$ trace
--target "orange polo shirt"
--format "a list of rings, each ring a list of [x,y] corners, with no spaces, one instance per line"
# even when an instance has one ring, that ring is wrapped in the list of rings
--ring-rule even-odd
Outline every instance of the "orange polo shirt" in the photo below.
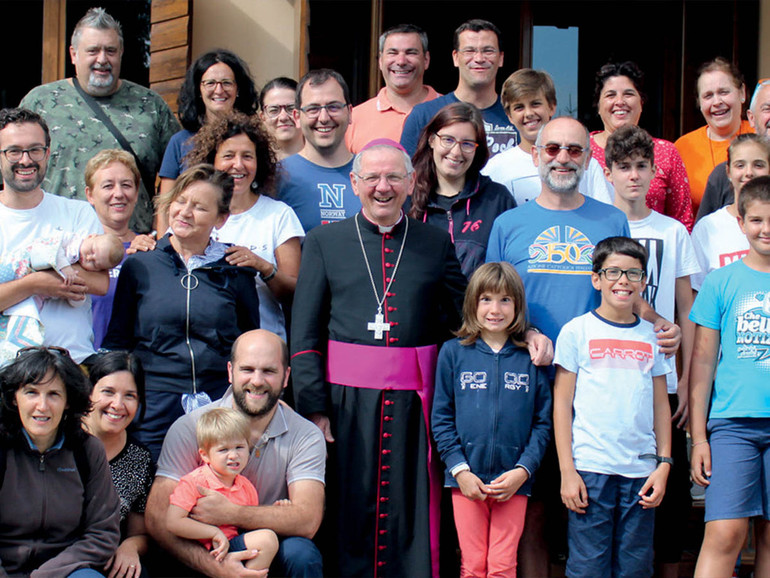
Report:
[[[395,108],[389,100],[387,94],[387,88],[383,87],[376,96],[353,108],[351,123],[346,133],[346,144],[349,150],[355,154],[371,141],[376,138],[389,138],[399,143],[403,126],[408,113]],[[426,102],[441,96],[432,87],[424,85],[428,92],[422,102]]]
[[[717,165],[727,160],[727,150],[731,140],[716,141],[708,138],[706,125],[682,136],[674,143],[684,163],[688,177],[693,205],[693,214],[697,214],[700,203],[710,174]],[[755,132],[748,121],[744,120],[741,124],[738,134],[751,133]]]

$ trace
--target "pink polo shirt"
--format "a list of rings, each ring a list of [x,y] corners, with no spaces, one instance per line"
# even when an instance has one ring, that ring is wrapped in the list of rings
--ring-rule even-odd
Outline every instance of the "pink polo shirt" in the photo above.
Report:
[[[399,143],[404,122],[409,113],[395,109],[387,97],[387,88],[383,87],[376,97],[372,98],[353,108],[352,113],[352,121],[346,133],[346,144],[349,150],[355,154],[368,143],[375,138],[389,138]],[[441,96],[432,87],[424,85],[428,92],[426,96],[422,102],[427,102]]]
[[[223,495],[234,504],[246,506],[258,506],[259,502],[257,491],[252,483],[242,475],[237,475],[231,488],[226,487],[211,469],[208,464],[204,464],[181,478],[169,499],[171,504],[179,507],[189,512],[203,495],[198,491],[198,487],[214,490]],[[219,527],[228,539],[237,536],[239,532],[237,527],[233,525],[223,525]],[[211,540],[200,540],[207,549],[211,548]]]

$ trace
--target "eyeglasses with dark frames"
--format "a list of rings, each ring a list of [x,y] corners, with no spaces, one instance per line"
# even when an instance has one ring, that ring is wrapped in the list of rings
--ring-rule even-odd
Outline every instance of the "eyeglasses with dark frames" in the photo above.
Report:
[[[608,281],[618,281],[625,274],[629,282],[640,282],[645,277],[645,273],[642,269],[636,268],[631,268],[626,270],[616,267],[609,267],[607,268],[603,268],[598,271],[599,275],[603,274]]]
[[[11,147],[6,149],[0,150],[0,153],[3,153],[9,162],[17,162],[21,161],[25,153],[29,156],[31,161],[38,162],[44,159],[49,147],[45,146],[36,146],[25,149],[15,147]]]

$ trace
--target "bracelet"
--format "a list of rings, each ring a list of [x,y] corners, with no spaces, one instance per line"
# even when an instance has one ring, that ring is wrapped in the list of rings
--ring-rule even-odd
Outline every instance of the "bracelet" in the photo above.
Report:
[[[273,265],[273,268],[271,273],[267,275],[263,275],[262,273],[259,274],[262,281],[266,283],[273,279],[276,275],[278,271],[277,265]]]
[[[703,440],[701,441],[692,443],[691,446],[692,447],[706,443],[708,443],[708,440]]]

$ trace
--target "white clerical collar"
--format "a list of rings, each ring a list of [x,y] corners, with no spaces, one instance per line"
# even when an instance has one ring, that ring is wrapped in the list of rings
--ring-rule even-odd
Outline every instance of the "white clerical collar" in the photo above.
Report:
[[[374,225],[378,227],[380,233],[383,234],[390,233],[401,221],[404,217],[404,213],[402,209],[400,212],[399,217],[395,223],[390,226],[385,226],[375,223],[370,219],[362,209],[361,213],[367,221]]]

